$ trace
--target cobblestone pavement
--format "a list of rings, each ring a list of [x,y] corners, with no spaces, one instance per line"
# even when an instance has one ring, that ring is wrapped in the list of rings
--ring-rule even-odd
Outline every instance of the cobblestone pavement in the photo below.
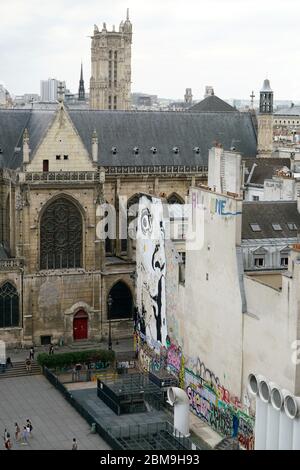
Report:
[[[0,385],[0,450],[5,450],[3,443],[2,436],[6,427],[11,434],[13,449],[32,450],[70,450],[72,446],[72,441],[74,437],[77,439],[79,450],[102,450],[110,448],[99,435],[90,433],[90,428],[87,422],[68,404],[57,390],[42,376],[33,376],[29,377],[25,377],[6,379],[1,380]],[[25,423],[28,417],[31,421],[33,426],[32,437],[29,438],[29,444],[26,445],[16,442],[14,436],[14,423],[17,421],[21,429]]]

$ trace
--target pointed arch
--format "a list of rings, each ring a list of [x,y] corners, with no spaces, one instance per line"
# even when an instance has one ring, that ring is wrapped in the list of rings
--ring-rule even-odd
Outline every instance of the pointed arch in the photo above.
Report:
[[[112,302],[110,308],[108,305],[108,313],[107,315],[108,319],[112,319],[133,318],[133,299],[131,290],[125,282],[120,280],[113,285],[109,292],[107,299],[107,301],[110,296]]]
[[[177,194],[177,193],[174,192],[168,196],[167,199],[168,204],[184,204],[184,201],[182,197]]]
[[[19,296],[16,288],[10,281],[5,281],[0,288],[0,328],[16,327],[19,326],[19,320],[20,322],[19,313]]]
[[[41,215],[40,222],[40,269],[50,269],[77,268],[82,267],[83,237],[83,220],[82,215],[77,205],[69,198],[63,196],[57,197],[48,204]]]

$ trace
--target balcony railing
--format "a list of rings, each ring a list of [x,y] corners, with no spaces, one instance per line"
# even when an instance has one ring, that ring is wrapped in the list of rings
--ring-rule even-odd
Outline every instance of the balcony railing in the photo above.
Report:
[[[25,181],[30,183],[41,182],[61,182],[65,183],[69,182],[71,183],[79,181],[88,182],[99,181],[99,173],[91,171],[60,171],[58,172],[31,172],[25,173]]]
[[[0,271],[9,271],[22,268],[24,265],[24,260],[19,258],[14,258],[16,259],[6,259],[0,260]]]
[[[113,166],[105,167],[105,171],[107,175],[124,174],[162,174],[160,173],[169,174],[198,174],[206,176],[208,172],[208,166],[190,165],[189,166],[183,165],[150,165],[148,166]]]

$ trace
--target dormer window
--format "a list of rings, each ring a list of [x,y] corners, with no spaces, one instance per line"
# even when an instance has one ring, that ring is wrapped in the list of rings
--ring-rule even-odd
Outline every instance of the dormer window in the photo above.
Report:
[[[111,151],[113,155],[116,155],[117,153],[117,148],[116,147],[112,147]]]
[[[140,154],[139,153],[139,148],[138,147],[134,147],[133,149],[133,153],[136,155]]]
[[[200,154],[200,148],[198,147],[194,147],[194,149],[193,149],[195,154]]]
[[[150,149],[152,153],[153,154],[157,154],[157,148],[155,147],[151,147],[151,149]]]
[[[175,154],[179,154],[179,148],[177,147],[173,147],[173,153]]]

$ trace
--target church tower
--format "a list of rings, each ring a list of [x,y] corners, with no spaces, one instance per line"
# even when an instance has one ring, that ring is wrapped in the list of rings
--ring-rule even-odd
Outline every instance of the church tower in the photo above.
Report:
[[[271,157],[273,148],[273,92],[270,86],[270,83],[268,79],[265,79],[263,85],[262,89],[260,92],[260,102],[258,120],[258,157]]]
[[[81,101],[85,101],[85,90],[83,76],[83,67],[81,62],[81,72],[79,84],[78,100]]]
[[[129,11],[127,8],[127,20],[120,22],[119,31],[115,31],[114,25],[112,31],[108,31],[104,22],[101,32],[95,24],[94,28],[94,35],[92,36],[91,57],[92,71],[91,69],[90,92],[90,108],[104,110],[130,110],[131,76],[131,55],[132,33],[132,25],[129,19]]]

